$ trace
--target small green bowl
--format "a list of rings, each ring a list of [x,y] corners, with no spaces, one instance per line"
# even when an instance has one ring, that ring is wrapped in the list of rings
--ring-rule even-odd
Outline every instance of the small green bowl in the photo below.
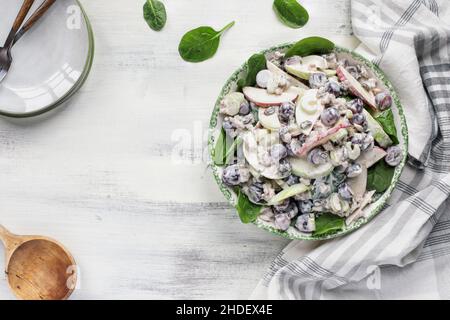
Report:
[[[400,146],[403,152],[403,158],[401,164],[397,166],[390,186],[386,192],[377,195],[377,200],[365,209],[365,217],[361,218],[357,221],[338,232],[325,235],[317,236],[301,233],[291,226],[287,231],[281,231],[276,229],[273,224],[257,219],[254,223],[256,226],[269,232],[289,239],[298,240],[326,240],[342,236],[351,232],[366,224],[382,210],[388,199],[391,195],[397,183],[405,165],[407,159],[408,149],[408,131],[403,109],[399,99],[391,83],[381,69],[363,57],[347,49],[337,46],[334,51],[340,55],[345,55],[348,59],[365,65],[374,76],[381,81],[384,86],[392,95],[394,102],[392,109],[394,114],[397,129],[399,133]],[[227,81],[222,90],[218,98],[212,113],[209,128],[208,146],[211,159],[214,157],[214,148],[218,137],[221,131],[222,120],[219,114],[220,103],[224,96],[229,93],[237,90],[237,81],[245,74],[247,67],[246,63],[236,70]],[[237,199],[237,194],[230,188],[223,184],[221,177],[223,168],[216,165],[210,160],[210,164],[215,179],[221,191],[227,200],[232,206],[236,207]],[[263,51],[260,53],[267,54],[277,51],[283,52],[292,47],[294,43],[290,43],[273,47]]]

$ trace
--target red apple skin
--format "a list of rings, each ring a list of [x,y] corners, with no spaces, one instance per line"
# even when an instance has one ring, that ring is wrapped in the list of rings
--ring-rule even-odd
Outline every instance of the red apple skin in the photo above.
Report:
[[[250,87],[243,88],[243,92],[247,100],[251,102],[260,107],[263,107],[278,106],[286,102],[293,101],[294,101],[298,98],[298,94],[294,94],[293,92],[286,92],[282,95],[292,95],[292,99],[282,99],[281,98],[279,102],[265,102],[261,100],[260,100],[253,95],[251,91],[258,90],[258,91],[265,92],[265,89],[262,89]],[[270,95],[266,93],[268,96]]]
[[[379,112],[378,108],[374,102],[370,101],[354,87],[350,85],[349,90],[357,97],[363,100],[373,111],[378,112]],[[347,81],[351,82],[354,81],[358,82],[358,81],[348,74],[348,72],[344,71],[342,66],[339,66],[336,71],[338,77],[341,82]],[[352,78],[353,79],[348,79],[348,75]],[[344,74],[346,73],[349,75]]]
[[[336,134],[340,129],[344,129],[347,128],[351,126],[349,122],[345,121],[340,123],[326,131],[316,136],[311,140],[313,141],[307,141],[297,153],[298,157],[306,157],[310,151],[316,147],[324,144],[330,140],[334,134]]]

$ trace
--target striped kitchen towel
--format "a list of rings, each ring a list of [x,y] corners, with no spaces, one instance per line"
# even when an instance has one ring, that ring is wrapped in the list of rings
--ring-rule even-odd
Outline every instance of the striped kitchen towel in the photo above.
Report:
[[[357,50],[380,66],[392,81],[400,96],[408,121],[410,140],[410,163],[405,170],[387,208],[368,224],[348,236],[321,243],[294,241],[275,259],[268,272],[253,293],[252,298],[263,299],[450,299],[450,162],[450,0],[351,0],[353,30],[363,44]]]

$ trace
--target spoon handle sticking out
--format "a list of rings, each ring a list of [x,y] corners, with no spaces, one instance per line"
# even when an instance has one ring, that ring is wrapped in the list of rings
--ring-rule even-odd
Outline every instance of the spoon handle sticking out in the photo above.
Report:
[[[45,0],[39,7],[25,23],[15,36],[13,43],[13,45],[30,29],[34,26],[34,25],[48,10],[56,1],[57,0]]]
[[[24,242],[24,240],[8,231],[6,228],[1,225],[0,226],[0,239],[3,243],[5,247],[6,261],[7,259],[6,264],[8,263],[11,253]]]
[[[11,47],[14,41],[15,36],[21,26],[32,6],[35,0],[25,0],[23,3],[21,8],[13,24],[13,26],[9,34],[4,46],[6,48]]]

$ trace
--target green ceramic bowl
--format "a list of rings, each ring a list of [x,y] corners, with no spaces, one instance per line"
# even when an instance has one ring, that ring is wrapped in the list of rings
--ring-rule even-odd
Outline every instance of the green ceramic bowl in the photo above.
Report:
[[[392,95],[394,102],[392,109],[393,111],[400,142],[403,153],[403,159],[400,165],[396,169],[391,185],[386,192],[377,195],[377,200],[365,209],[365,217],[360,219],[349,226],[338,232],[321,236],[317,236],[300,233],[293,227],[284,232],[276,229],[273,224],[258,219],[253,223],[258,227],[274,234],[282,236],[290,239],[307,240],[323,240],[335,238],[349,233],[359,228],[363,225],[367,223],[381,211],[392,193],[398,181],[406,162],[408,151],[408,133],[407,126],[402,106],[398,97],[392,85],[383,72],[375,65],[361,56],[342,47],[336,47],[335,52],[340,55],[345,55],[348,59],[365,65],[381,83]],[[214,108],[210,122],[208,144],[210,157],[213,158],[216,141],[221,131],[222,120],[219,114],[219,105],[224,96],[229,93],[237,90],[237,82],[246,71],[248,65],[244,64],[237,70],[233,74],[228,80],[224,86],[218,98]],[[215,165],[211,161],[210,165],[212,169],[214,177],[220,189],[229,203],[235,207],[237,202],[237,194],[230,188],[223,184],[221,179],[223,168]],[[291,47],[293,43],[273,47],[269,49],[262,51],[263,54],[279,51],[283,52]]]

